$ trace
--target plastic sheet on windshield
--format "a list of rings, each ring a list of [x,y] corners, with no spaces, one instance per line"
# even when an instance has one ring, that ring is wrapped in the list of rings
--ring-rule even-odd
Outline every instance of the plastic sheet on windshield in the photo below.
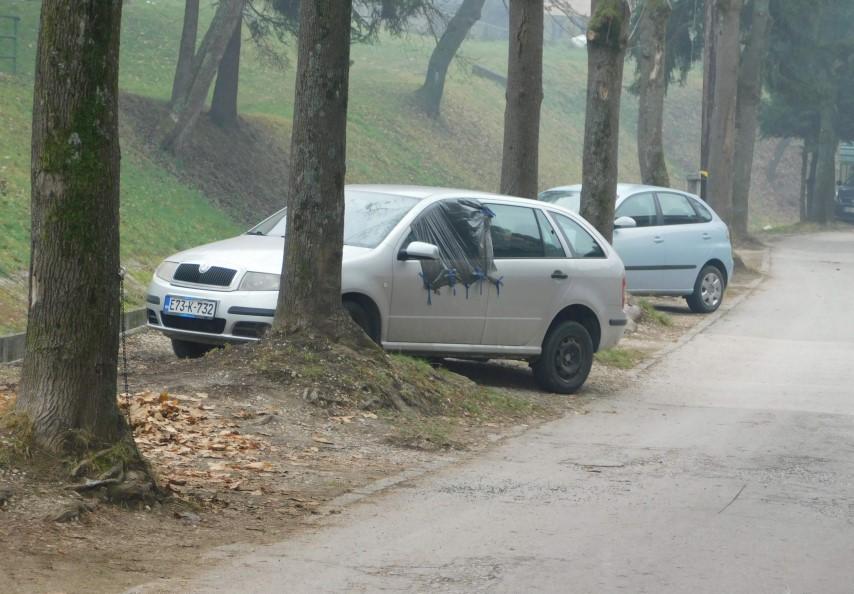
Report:
[[[490,230],[491,220],[495,215],[489,208],[474,200],[446,200],[432,205],[420,215],[412,225],[412,240],[435,244],[439,249],[440,256],[438,260],[421,260],[421,277],[430,302],[432,293],[437,293],[441,287],[449,287],[452,296],[462,291],[467,298],[474,289],[482,294],[484,282],[493,282],[499,288],[502,281],[496,275]]]

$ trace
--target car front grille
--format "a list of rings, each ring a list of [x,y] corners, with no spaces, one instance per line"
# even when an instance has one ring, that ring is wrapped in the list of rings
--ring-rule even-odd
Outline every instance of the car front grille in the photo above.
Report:
[[[208,319],[190,318],[168,314],[161,311],[160,315],[164,326],[175,329],[209,333],[214,334],[222,334],[225,328],[226,320],[221,318]]]
[[[182,263],[178,267],[173,276],[174,281],[213,286],[226,287],[230,285],[237,271],[232,269],[213,266],[204,272],[199,271],[199,264]]]

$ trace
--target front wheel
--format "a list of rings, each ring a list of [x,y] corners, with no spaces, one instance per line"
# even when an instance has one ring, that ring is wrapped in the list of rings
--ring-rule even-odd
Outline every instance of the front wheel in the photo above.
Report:
[[[372,315],[359,303],[352,300],[348,299],[343,301],[343,307],[350,315],[353,320],[368,336],[371,340],[377,344],[381,344],[380,330],[379,325]]]
[[[173,338],[172,337],[171,341],[174,354],[179,358],[184,359],[193,359],[202,357],[208,352],[216,348],[214,345],[199,343]]]
[[[572,394],[582,387],[588,376],[593,362],[593,344],[589,333],[583,325],[572,321],[566,321],[557,325],[549,332],[544,341],[540,358],[531,365],[534,375],[541,387],[547,390],[562,394]]]
[[[687,303],[690,309],[695,313],[707,314],[716,311],[720,306],[722,302],[725,288],[725,281],[722,273],[716,266],[710,265],[706,265],[701,271],[695,283],[694,292],[686,298]]]

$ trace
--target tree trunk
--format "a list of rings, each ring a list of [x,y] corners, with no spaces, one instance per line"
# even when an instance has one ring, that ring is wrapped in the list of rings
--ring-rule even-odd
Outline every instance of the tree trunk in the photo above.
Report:
[[[777,142],[774,153],[771,160],[768,162],[765,174],[766,180],[770,185],[776,181],[777,170],[792,141],[792,138],[782,138]]]
[[[799,217],[799,222],[805,222],[807,219],[807,181],[809,162],[809,152],[805,143],[802,149],[801,184],[800,185],[799,204],[800,208]]]
[[[346,164],[346,133],[352,0],[317,0],[313,2],[301,2],[297,70],[291,153],[291,172],[289,184],[285,255],[282,273],[282,289],[279,294],[274,326],[276,331],[288,334],[310,332],[334,338],[345,324],[341,324],[346,315],[341,304],[341,277],[344,212],[344,183]]]
[[[179,97],[186,96],[192,83],[193,73],[193,62],[196,50],[196,46],[199,12],[199,0],[186,0],[183,26],[176,69],[173,83],[170,104],[174,104]]]
[[[735,148],[735,116],[738,84],[740,21],[743,0],[709,0],[715,2],[717,17],[713,23],[715,50],[714,97],[710,112],[708,144],[708,169],[709,177],[707,186],[708,200],[719,216],[729,225],[732,221],[733,172]]]
[[[628,35],[629,7],[625,0],[594,0],[591,7],[591,16],[587,33],[588,73],[582,180],[581,213],[610,242],[612,238],[617,179],[620,104],[622,88],[623,67]]]
[[[714,106],[715,90],[716,62],[715,24],[717,20],[717,0],[702,0],[705,2],[704,15],[703,78],[703,87],[701,125],[701,152],[700,167],[702,171],[708,171],[709,163],[709,146],[711,126],[711,114]]]
[[[429,116],[434,118],[439,116],[445,81],[449,66],[473,25],[481,18],[481,13],[485,0],[463,0],[457,11],[451,19],[431,55],[424,83],[417,93],[419,99],[424,110]]]
[[[814,214],[813,220],[823,224],[830,222],[833,218],[836,186],[836,155],[838,150],[839,140],[835,130],[836,114],[835,105],[827,104],[820,107],[820,123],[818,144],[817,148],[818,154],[815,177],[815,193],[813,202]]]
[[[670,0],[646,0],[642,6],[638,25],[638,41],[640,48],[638,55],[638,117],[637,142],[641,175],[643,183],[656,186],[669,187],[670,183],[663,146],[663,116],[666,87],[666,71],[665,64],[667,27],[671,12]]]
[[[35,76],[32,140],[31,193],[32,240],[30,292],[26,348],[16,408],[31,420],[35,443],[53,452],[69,452],[85,446],[114,443],[125,436],[128,430],[116,402],[117,359],[120,311],[119,278],[119,195],[118,76],[121,0],[43,0]]]
[[[816,185],[816,180],[818,157],[818,150],[814,147],[810,152],[810,159],[809,170],[807,179],[806,198],[806,207],[807,220],[815,221],[817,216],[815,207]]]
[[[739,71],[735,122],[736,130],[732,197],[733,209],[732,227],[735,237],[744,238],[748,235],[749,209],[749,200],[758,122],[758,114],[762,91],[762,66],[765,56],[770,27],[769,0],[753,0],[751,25],[749,33],[745,36]]]
[[[177,154],[182,150],[195,123],[203,108],[216,72],[228,44],[233,35],[238,22],[241,18],[245,0],[221,0],[210,26],[194,59],[193,80],[186,95],[177,98],[172,107],[170,115],[171,125],[162,142],[163,149]]]
[[[224,128],[236,126],[238,122],[238,113],[237,102],[239,83],[239,71],[241,48],[242,19],[239,19],[219,66],[210,111],[211,118],[217,125]]]
[[[542,74],[544,12],[543,0],[510,0],[510,32],[503,149],[500,192],[504,194],[536,199],[538,188],[538,162],[540,111],[543,97]]]

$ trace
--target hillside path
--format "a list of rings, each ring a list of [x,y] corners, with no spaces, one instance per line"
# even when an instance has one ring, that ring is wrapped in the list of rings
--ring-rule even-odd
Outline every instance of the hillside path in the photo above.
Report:
[[[630,389],[592,402],[588,414],[566,417],[510,440],[474,461],[446,468],[367,499],[278,544],[230,552],[192,580],[147,586],[144,592],[368,592],[387,591],[454,592],[853,592],[854,574],[854,231],[785,238],[773,250],[771,276],[749,299],[640,376]]]

